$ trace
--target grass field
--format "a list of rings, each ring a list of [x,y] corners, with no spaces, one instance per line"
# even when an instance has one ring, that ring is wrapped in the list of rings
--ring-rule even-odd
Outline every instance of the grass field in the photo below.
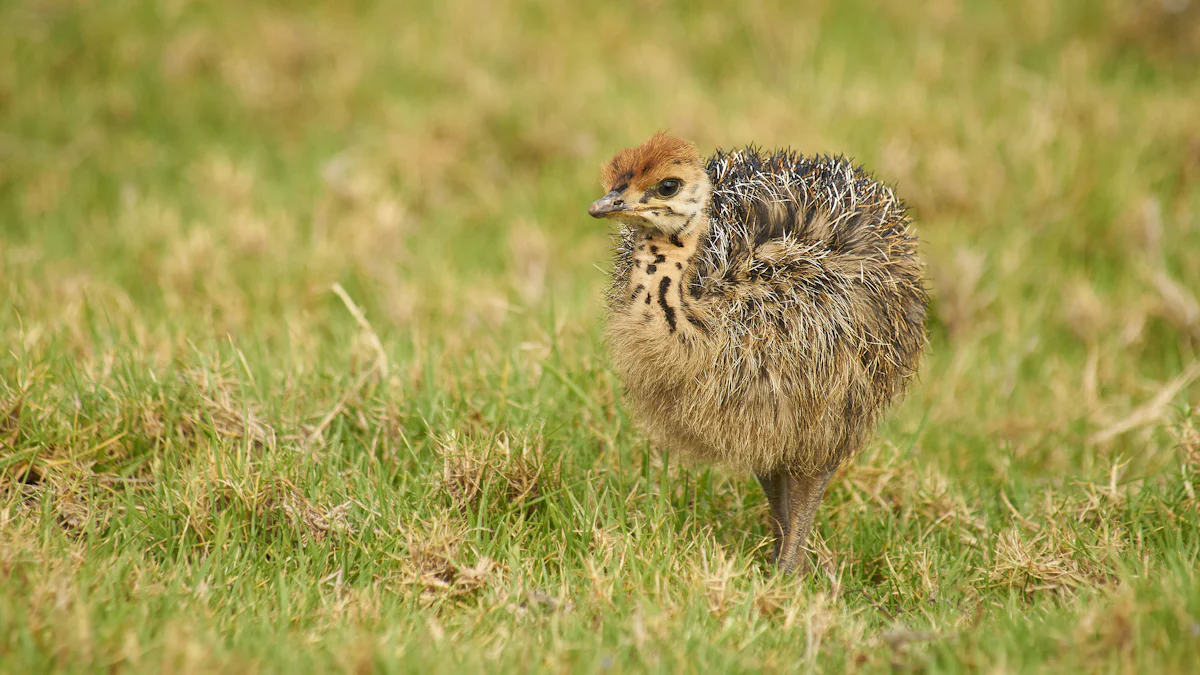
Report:
[[[323,672],[866,670],[1184,672],[1196,668],[1200,632],[1200,2],[1128,1],[741,2],[540,3],[521,0],[376,3],[25,0],[0,6],[0,671]],[[586,215],[604,159],[662,127],[697,141],[703,151],[749,143],[852,156],[892,184],[913,207],[931,280],[930,347],[919,381],[860,459],[834,481],[817,524],[818,574],[807,579],[772,575],[765,501],[752,477],[680,463],[651,446],[627,414],[600,338],[610,232]]]

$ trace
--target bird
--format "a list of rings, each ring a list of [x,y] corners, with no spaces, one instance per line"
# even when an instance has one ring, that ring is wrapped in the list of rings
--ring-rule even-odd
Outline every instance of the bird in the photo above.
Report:
[[[607,290],[604,339],[630,411],[655,444],[694,460],[715,463],[754,474],[766,495],[774,538],[773,563],[778,572],[810,573],[808,541],[821,500],[837,469],[863,450],[882,414],[909,389],[926,344],[925,321],[928,300],[912,217],[892,188],[843,156],[804,156],[790,149],[766,151],[752,145],[703,157],[693,142],[659,131],[639,146],[621,150],[601,168],[603,195],[587,208],[592,217],[616,222],[610,283]]]

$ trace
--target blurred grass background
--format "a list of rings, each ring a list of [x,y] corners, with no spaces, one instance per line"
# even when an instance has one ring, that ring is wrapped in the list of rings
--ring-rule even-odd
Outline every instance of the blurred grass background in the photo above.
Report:
[[[1200,645],[1200,511],[1195,492],[1200,466],[1200,5],[1190,0],[839,2],[634,2],[254,3],[27,1],[0,3],[0,543],[0,669],[224,671],[427,670],[993,670],[1088,669],[1187,672]],[[899,189],[916,216],[932,285],[931,345],[920,381],[861,460],[834,482],[819,524],[821,573],[807,580],[771,576],[764,502],[751,478],[665,460],[630,424],[599,338],[609,232],[586,216],[604,159],[664,127],[709,149],[752,143],[850,155]]]

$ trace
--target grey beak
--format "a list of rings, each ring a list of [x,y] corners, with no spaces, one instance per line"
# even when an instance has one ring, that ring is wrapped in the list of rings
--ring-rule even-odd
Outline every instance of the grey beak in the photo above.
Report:
[[[618,191],[614,190],[603,197],[592,203],[587,212],[595,218],[601,218],[614,213],[626,210],[626,204]]]

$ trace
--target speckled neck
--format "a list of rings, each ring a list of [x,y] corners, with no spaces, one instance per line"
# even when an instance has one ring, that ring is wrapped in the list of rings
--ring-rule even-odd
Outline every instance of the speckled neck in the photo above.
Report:
[[[659,322],[670,333],[697,328],[701,325],[685,287],[701,240],[709,225],[707,214],[702,211],[689,220],[679,233],[667,234],[652,228],[640,228],[634,237],[633,264],[628,289],[632,310],[639,313],[647,323]]]

